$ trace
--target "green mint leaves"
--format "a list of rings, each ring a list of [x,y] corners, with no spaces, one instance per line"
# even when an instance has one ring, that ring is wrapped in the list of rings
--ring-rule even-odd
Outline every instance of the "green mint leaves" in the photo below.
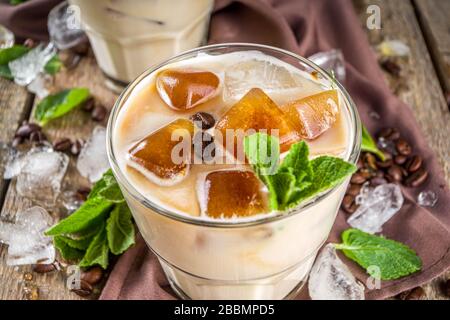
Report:
[[[280,153],[279,146],[279,142],[277,138],[263,133],[257,133],[249,136],[244,139],[244,151],[254,171],[261,180],[267,187],[269,191],[270,206],[272,210],[285,210],[291,208],[308,199],[335,186],[340,183],[348,176],[357,171],[355,166],[339,158],[324,156],[309,160],[309,149],[305,141],[292,145],[288,154],[279,166]]]
[[[368,131],[363,125],[362,128],[362,137],[361,150],[363,151],[372,153],[376,155],[380,160],[385,161],[385,156],[383,152],[379,149]]]
[[[98,182],[93,187],[85,203],[75,212],[46,231],[46,235],[54,237],[54,244],[64,259],[72,261],[78,261],[81,267],[87,267],[95,265],[99,265],[106,270],[108,264],[110,252],[116,255],[122,254],[135,243],[135,231],[130,210],[126,204],[111,170],[108,170]]]
[[[378,236],[366,233],[357,229],[346,229],[341,236],[343,244],[335,244],[336,249],[342,250],[347,257],[357,263],[362,267],[370,272],[369,266],[378,266],[381,272],[380,277],[383,280],[391,280],[400,278],[421,270],[422,262],[415,252],[407,246],[401,243]]]
[[[48,96],[38,103],[34,115],[35,119],[39,122],[40,125],[45,125],[49,121],[60,117],[67,113],[78,106],[84,102],[90,97],[90,91],[86,88],[75,88],[71,89],[67,89],[53,95]]]
[[[0,49],[0,76],[13,81],[13,77],[11,71],[8,65],[8,63],[14,60],[19,58],[30,51],[30,48],[23,45],[14,45],[9,48]],[[47,63],[44,67],[45,72],[51,75],[55,74],[62,68],[63,64],[56,53]]]

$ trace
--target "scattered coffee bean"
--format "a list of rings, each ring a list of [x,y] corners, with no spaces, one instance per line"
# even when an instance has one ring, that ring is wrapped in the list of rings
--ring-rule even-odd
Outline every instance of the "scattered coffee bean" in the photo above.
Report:
[[[57,140],[56,140],[53,145],[54,150],[57,151],[63,152],[68,151],[71,149],[72,143],[69,138],[61,138]]]
[[[29,48],[32,48],[36,46],[36,44],[34,40],[30,38],[28,38],[24,41],[23,45]]]
[[[86,297],[92,294],[93,288],[88,282],[84,280],[80,280],[80,284],[79,288],[76,288],[70,290],[81,297]]]
[[[24,138],[18,137],[14,137],[13,141],[12,142],[12,146],[13,148],[17,148],[21,143],[22,145],[23,139]]]
[[[351,207],[351,206],[354,201],[354,196],[350,195],[345,195],[342,202],[344,208],[346,208],[346,209]]]
[[[91,268],[86,271],[83,271],[81,274],[81,280],[83,280],[90,284],[90,285],[94,285],[100,282],[103,276],[103,269],[100,267],[96,266]]]
[[[408,171],[412,173],[415,172],[421,168],[422,164],[422,159],[420,156],[414,155],[416,156],[411,157],[406,164],[405,167]]]
[[[80,139],[76,139],[72,144],[70,151],[73,154],[71,155],[77,156],[79,154],[83,144],[81,140]]]
[[[397,143],[396,144],[396,148],[399,153],[406,156],[410,155],[412,150],[409,144],[403,139],[398,139]]]
[[[443,292],[446,296],[450,298],[450,279],[449,279],[444,282],[443,282],[442,286]]]
[[[30,140],[30,142],[41,143],[46,140],[46,138],[44,134],[40,131],[35,131],[31,133],[29,138]]]
[[[402,178],[403,175],[401,167],[400,167],[397,165],[392,165],[388,170],[388,175],[393,178],[394,181],[399,182],[403,179]]]
[[[393,128],[391,128],[391,132],[390,133],[386,138],[387,140],[394,141],[400,138],[400,133],[397,129]]]
[[[376,159],[374,155],[370,153],[366,153],[364,157],[365,157],[365,162],[367,163],[368,167],[374,170],[377,170]]]
[[[424,297],[425,297],[425,292],[422,287],[417,287],[413,289],[405,295],[403,300],[419,300]]]
[[[383,69],[390,74],[395,77],[399,77],[401,72],[401,68],[399,64],[398,64],[394,61],[390,59],[382,60],[380,64]]]
[[[364,168],[359,171],[362,176],[365,180],[366,181],[372,177],[372,172],[368,169]]]
[[[46,273],[51,272],[56,270],[56,266],[53,264],[34,264],[32,268],[34,272],[39,273]]]
[[[403,155],[398,155],[394,157],[394,162],[398,165],[402,165],[407,161],[407,157]]]
[[[100,122],[104,120],[106,118],[107,114],[107,110],[104,106],[100,105],[96,105],[93,109],[92,111],[91,118],[95,121]]]
[[[95,99],[92,97],[83,103],[82,107],[81,107],[83,111],[90,112],[92,112],[95,106]]]
[[[393,161],[390,159],[388,160],[382,161],[378,161],[377,164],[378,167],[381,168],[386,169],[392,166],[393,165]]]
[[[362,184],[367,180],[360,172],[356,172],[351,178],[350,182],[353,184]]]
[[[199,128],[205,130],[209,129],[213,127],[215,123],[215,119],[214,116],[209,113],[203,112],[200,112],[193,114],[190,118]]]
[[[371,185],[375,187],[380,185],[388,183],[387,182],[387,180],[383,177],[375,177],[370,180]]]
[[[423,184],[427,178],[428,176],[428,172],[423,169],[420,169],[411,175],[406,179],[405,180],[405,185],[409,187],[417,187]]]
[[[25,123],[17,129],[15,135],[20,137],[23,138],[29,138],[31,134],[32,133],[41,131],[41,127],[38,125],[34,123]]]
[[[355,197],[359,194],[362,186],[357,184],[350,184],[350,186],[347,191],[347,194],[352,196]]]

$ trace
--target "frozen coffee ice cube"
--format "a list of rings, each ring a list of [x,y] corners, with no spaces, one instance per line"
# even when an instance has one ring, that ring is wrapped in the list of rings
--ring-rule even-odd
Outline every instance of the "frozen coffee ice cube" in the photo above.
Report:
[[[329,90],[294,101],[282,106],[282,110],[287,114],[300,132],[302,137],[306,139],[314,139],[330,128],[335,122],[339,113],[339,100],[337,90]]]
[[[220,131],[223,137],[223,143],[229,152],[236,156],[239,148],[242,148],[244,136],[247,135],[260,131],[265,131],[265,133],[272,135],[278,135],[280,143],[280,148],[282,152],[287,151],[291,145],[301,139],[300,133],[277,105],[261,89],[253,88],[240,100],[229,109],[221,119],[217,122],[216,129]],[[230,146],[226,138],[228,129],[228,134],[234,134],[234,145]],[[242,132],[246,132],[243,136]]]
[[[166,186],[174,185],[186,177],[189,171],[193,133],[194,129],[193,123],[186,119],[178,119],[148,135],[133,146],[128,153],[128,165],[137,170],[150,180],[155,183]]]
[[[258,178],[251,171],[235,170],[220,170],[207,173],[205,177],[199,179],[197,183],[197,194],[202,214],[214,218],[222,218],[245,217],[267,212],[268,209],[264,187]]]
[[[224,96],[225,100],[231,99],[234,100],[238,100],[243,96],[251,89],[257,87],[268,93],[281,92],[284,90],[302,87],[302,81],[285,67],[275,64],[268,60],[248,59],[247,60],[241,61],[227,68],[225,72],[225,87]]]
[[[157,91],[164,102],[173,109],[181,111],[190,109],[210,99],[216,95],[219,87],[220,81],[217,75],[209,71],[205,71],[186,69],[170,69],[163,71],[157,76],[156,83]]]

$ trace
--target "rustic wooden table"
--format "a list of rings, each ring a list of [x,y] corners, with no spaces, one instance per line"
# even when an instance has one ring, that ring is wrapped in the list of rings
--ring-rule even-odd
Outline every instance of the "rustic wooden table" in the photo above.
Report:
[[[450,17],[450,0],[398,0],[394,1],[370,0],[353,0],[354,4],[370,42],[374,46],[384,39],[397,39],[406,43],[412,49],[409,58],[400,62],[404,75],[401,82],[386,73],[386,79],[398,96],[412,108],[422,130],[444,169],[446,179],[450,184],[450,114],[447,98],[450,91]],[[0,244],[0,300],[9,299],[26,299],[28,290],[33,287],[39,287],[39,299],[83,299],[66,289],[66,276],[64,272],[54,272],[46,274],[31,273],[32,279],[28,278],[31,270],[30,266],[12,267],[5,266],[7,247]],[[30,118],[37,99],[25,89],[5,79],[0,79],[0,142],[7,143],[13,139],[15,131],[23,120]],[[74,70],[59,72],[53,80],[52,90],[81,86],[88,87],[96,98],[104,105],[111,108],[117,96],[104,87],[104,78],[91,55],[84,58]],[[96,124],[82,111],[77,110],[45,127],[45,133],[51,142],[61,137],[86,139]],[[12,219],[18,211],[31,206],[30,202],[16,194],[14,182],[0,180],[0,219]],[[367,7],[374,4],[381,8],[382,29],[378,30],[367,30],[366,23],[368,16]],[[446,299],[439,288],[442,280],[450,278],[450,271],[439,278],[424,286],[427,299]],[[89,184],[76,172],[73,157],[65,181],[74,188]],[[3,176],[4,168],[0,166],[0,176]]]

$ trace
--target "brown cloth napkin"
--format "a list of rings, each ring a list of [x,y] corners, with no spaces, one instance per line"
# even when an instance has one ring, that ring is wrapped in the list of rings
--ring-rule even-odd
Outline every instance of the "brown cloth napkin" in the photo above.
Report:
[[[8,0],[0,1],[0,24],[4,25],[13,32],[18,40],[22,40],[29,38],[36,40],[46,41],[49,38],[47,28],[47,17],[50,10],[63,0],[30,0],[17,5],[11,5]]]
[[[423,268],[421,272],[395,281],[382,281],[382,287],[378,290],[366,290],[366,299],[383,299],[427,282],[447,270],[450,265],[450,196],[447,185],[436,159],[421,133],[410,109],[390,93],[370,46],[355,14],[350,0],[219,0],[216,4],[210,27],[210,43],[231,42],[248,42],[265,44],[280,47],[305,56],[339,47],[343,52],[346,60],[347,78],[345,86],[356,103],[363,122],[373,134],[385,126],[397,127],[406,138],[413,144],[415,149],[423,158],[430,175],[426,183],[417,189],[403,188],[405,202],[402,209],[389,221],[383,226],[383,234],[388,237],[407,244],[415,250],[423,260]],[[100,298],[105,299],[172,299],[176,298],[170,289],[155,256],[148,250],[140,236],[137,245],[122,256],[114,268]],[[432,208],[423,208],[417,205],[415,200],[418,193],[423,190],[433,190],[439,197],[437,205]],[[340,235],[343,230],[349,227],[346,223],[344,213],[340,212],[329,238],[333,242],[340,242]],[[344,261],[359,280],[366,284],[367,275],[359,266],[343,257]],[[382,118],[378,121],[369,117],[369,111],[376,111]],[[307,288],[297,298],[308,298]]]

